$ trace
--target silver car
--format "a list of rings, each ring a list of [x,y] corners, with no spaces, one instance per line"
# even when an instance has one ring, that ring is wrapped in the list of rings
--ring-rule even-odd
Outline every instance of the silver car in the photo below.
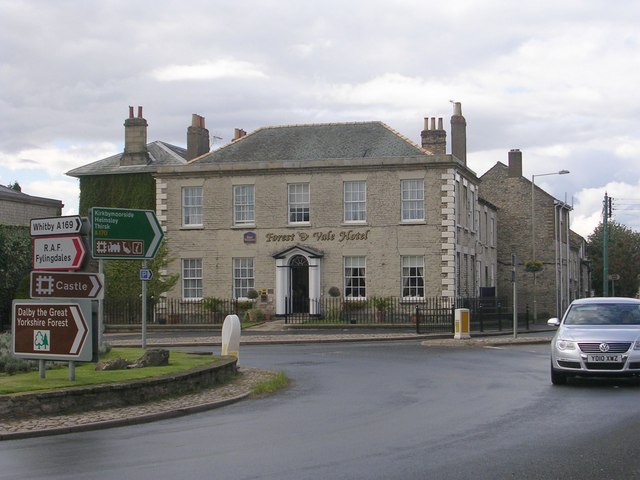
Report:
[[[565,384],[568,376],[627,376],[640,375],[640,300],[629,298],[603,297],[599,298],[586,298],[573,301],[562,319],[552,318],[547,323],[558,328],[551,344],[551,380],[554,385]]]

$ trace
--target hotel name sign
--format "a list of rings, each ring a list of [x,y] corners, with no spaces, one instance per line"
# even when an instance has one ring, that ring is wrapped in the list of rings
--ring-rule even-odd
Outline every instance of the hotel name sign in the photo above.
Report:
[[[342,243],[346,242],[367,241],[370,230],[363,231],[345,230],[337,231],[331,230],[323,231],[319,231],[311,233],[303,232],[288,233],[284,234],[272,233],[265,234],[265,239],[267,243],[279,243],[299,241],[305,242],[309,241],[326,242],[338,242]]]

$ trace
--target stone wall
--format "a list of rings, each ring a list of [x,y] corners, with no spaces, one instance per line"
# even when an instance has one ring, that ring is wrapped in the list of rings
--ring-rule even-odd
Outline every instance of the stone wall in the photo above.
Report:
[[[0,418],[27,418],[42,415],[54,415],[128,406],[177,395],[193,392],[225,382],[237,374],[237,359],[233,357],[224,357],[210,365],[174,374],[146,379],[84,387],[74,387],[56,390],[5,395],[0,395]]]

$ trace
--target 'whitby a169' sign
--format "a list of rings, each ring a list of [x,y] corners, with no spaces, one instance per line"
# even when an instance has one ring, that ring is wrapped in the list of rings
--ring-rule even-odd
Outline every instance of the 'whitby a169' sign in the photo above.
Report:
[[[332,230],[309,233],[303,232],[284,234],[279,234],[267,233],[265,236],[267,242],[290,242],[298,240],[303,242],[311,240],[314,240],[318,242],[342,242],[363,241],[367,241],[370,230],[360,231],[348,230],[335,232]]]

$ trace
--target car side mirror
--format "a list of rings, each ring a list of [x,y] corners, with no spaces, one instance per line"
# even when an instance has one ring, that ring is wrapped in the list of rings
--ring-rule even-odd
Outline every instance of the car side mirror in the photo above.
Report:
[[[547,323],[549,326],[558,327],[560,324],[560,320],[557,318],[552,318],[548,320]]]

